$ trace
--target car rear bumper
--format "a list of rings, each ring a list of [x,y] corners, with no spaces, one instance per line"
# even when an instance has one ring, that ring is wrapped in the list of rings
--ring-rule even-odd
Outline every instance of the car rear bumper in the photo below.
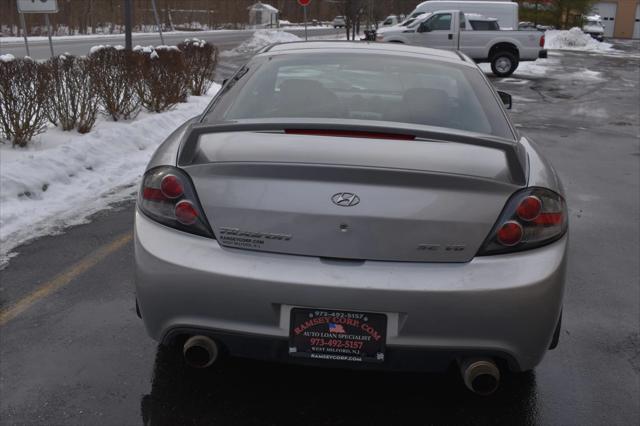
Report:
[[[539,51],[538,56],[539,59],[544,59],[548,58],[548,51],[545,49],[543,49]]]
[[[384,364],[376,368],[394,368],[410,357],[419,361],[440,358],[452,359],[465,353],[490,355],[506,359],[513,370],[528,370],[538,364],[549,346],[561,310],[566,262],[567,237],[542,248],[508,255],[477,257],[468,263],[354,262],[223,248],[214,240],[188,234],[159,225],[137,212],[135,223],[136,291],[141,313],[149,335],[156,340],[164,341],[179,334],[205,333],[218,338],[233,355],[264,359],[285,359],[290,310],[294,307],[308,307],[355,311],[384,313],[388,315],[387,336],[388,355]]]

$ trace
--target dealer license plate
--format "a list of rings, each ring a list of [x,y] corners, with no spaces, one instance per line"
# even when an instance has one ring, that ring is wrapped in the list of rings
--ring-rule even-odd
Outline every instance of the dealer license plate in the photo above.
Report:
[[[289,348],[290,356],[303,358],[357,362],[375,362],[380,363],[384,361],[387,317],[383,314],[299,308],[291,309]]]

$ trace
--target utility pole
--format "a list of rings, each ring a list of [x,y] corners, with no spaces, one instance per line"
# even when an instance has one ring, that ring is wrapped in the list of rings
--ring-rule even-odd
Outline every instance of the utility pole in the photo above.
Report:
[[[162,46],[163,45],[165,44],[161,26],[160,23],[156,2],[155,0],[151,0],[155,19],[159,34],[160,36]]]
[[[52,40],[52,31],[49,16],[49,14],[45,14],[45,21],[47,26],[48,34],[48,39],[50,48],[50,52],[52,59],[54,56],[54,52]]]
[[[24,13],[19,13],[20,17],[20,20],[22,28],[25,45],[27,56],[30,56],[30,52],[29,48],[27,34],[27,30],[24,15]]]
[[[131,51],[132,49],[132,15],[131,0],[124,0],[124,9],[125,31],[125,46],[126,50]]]

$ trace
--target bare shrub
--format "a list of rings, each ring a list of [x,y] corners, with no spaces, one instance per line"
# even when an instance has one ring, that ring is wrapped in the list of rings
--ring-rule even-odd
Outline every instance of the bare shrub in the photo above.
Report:
[[[181,102],[186,102],[188,94],[188,88],[184,55],[178,48],[159,47],[154,50],[149,48],[137,50],[136,60],[137,80],[135,86],[138,97],[143,107],[152,112],[161,112],[169,109]]]
[[[81,95],[78,99],[78,112],[77,131],[82,134],[88,133],[93,127],[96,121],[99,107],[95,83],[91,77],[89,60],[84,58],[76,62],[76,67],[78,72],[81,77],[79,80],[84,90],[80,91]]]
[[[85,133],[91,130],[97,118],[98,104],[96,96],[96,90],[89,71],[90,66],[88,59],[62,55],[51,59],[46,63],[51,77],[51,88],[48,105],[50,121],[55,124],[59,124],[63,130],[67,131],[77,128],[78,132]]]
[[[188,39],[178,45],[178,47],[184,54],[186,70],[190,94],[196,96],[200,96],[205,94],[211,86],[213,82],[217,57],[217,49],[211,44],[205,41],[196,39]]]
[[[47,119],[46,114],[46,108],[49,83],[48,69],[30,59],[14,59],[7,61],[0,61],[0,128],[5,137],[11,140],[13,145],[24,147],[36,135],[44,131]]]
[[[135,68],[136,62],[133,53],[122,49],[119,50],[113,47],[105,47],[91,53],[89,57],[89,70],[100,106],[104,113],[115,120],[135,118],[140,109],[140,102],[136,94],[135,88],[136,72]]]

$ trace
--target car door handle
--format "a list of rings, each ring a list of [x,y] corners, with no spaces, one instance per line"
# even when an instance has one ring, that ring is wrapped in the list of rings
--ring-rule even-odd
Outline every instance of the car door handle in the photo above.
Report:
[[[453,36],[453,34],[448,34],[448,39],[451,40],[452,40]]]

